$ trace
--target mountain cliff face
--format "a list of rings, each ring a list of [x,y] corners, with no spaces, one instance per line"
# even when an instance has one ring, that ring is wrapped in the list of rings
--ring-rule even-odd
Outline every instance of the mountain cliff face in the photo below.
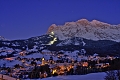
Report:
[[[95,41],[98,40],[110,40],[118,42],[120,42],[120,25],[111,25],[107,23],[102,22],[95,20],[94,20],[90,22],[89,21],[85,19],[80,19],[82,20],[79,20],[75,22],[67,22],[63,25],[58,25],[58,26],[54,24],[52,24],[49,28],[47,33],[49,34],[53,34],[61,40],[63,40],[74,37],[81,37],[86,39],[95,40]]]

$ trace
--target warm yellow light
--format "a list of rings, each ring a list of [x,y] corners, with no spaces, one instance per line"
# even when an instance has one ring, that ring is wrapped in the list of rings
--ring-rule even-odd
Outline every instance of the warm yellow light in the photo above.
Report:
[[[43,57],[42,60],[45,60]]]
[[[53,41],[50,41],[49,45],[54,44],[55,41],[57,41],[57,38],[54,38]]]
[[[50,41],[49,45],[50,44],[53,44],[54,42],[55,41]]]
[[[54,42],[57,41],[57,38],[54,38]]]
[[[52,30],[51,34],[54,35],[54,32]]]
[[[52,74],[56,73],[58,71],[54,70],[53,70]]]
[[[4,58],[7,60],[15,60],[12,58]]]

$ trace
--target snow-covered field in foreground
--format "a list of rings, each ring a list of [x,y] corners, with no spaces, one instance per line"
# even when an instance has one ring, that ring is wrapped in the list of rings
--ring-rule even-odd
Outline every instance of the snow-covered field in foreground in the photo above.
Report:
[[[85,75],[69,75],[63,76],[51,77],[40,79],[32,79],[33,80],[104,80],[104,79],[106,75],[106,73],[102,72],[100,73],[93,73]],[[30,80],[30,79],[26,79],[26,80]]]

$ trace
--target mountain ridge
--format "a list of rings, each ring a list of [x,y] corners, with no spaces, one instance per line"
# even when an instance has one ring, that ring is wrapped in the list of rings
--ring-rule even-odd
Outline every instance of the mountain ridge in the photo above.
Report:
[[[59,25],[53,24],[48,28],[47,34],[51,34],[54,33],[56,37],[57,37],[61,40],[63,40],[73,37],[82,37],[87,39],[96,40],[110,40],[118,42],[120,42],[120,38],[119,40],[120,34],[120,27],[119,23],[118,25],[113,25],[106,23],[95,20],[92,20],[91,22],[86,19],[83,19],[79,20],[75,22],[67,22],[63,25]]]
[[[96,20],[94,20],[90,22],[88,20],[84,19],[73,22],[66,22],[65,25],[61,26],[57,26],[56,24],[52,24],[51,28],[50,26],[47,33],[47,34],[39,36],[33,37],[27,39],[17,40],[0,40],[0,45],[1,51],[5,48],[9,48],[7,49],[12,48],[14,52],[15,51],[19,49],[19,50],[24,51],[24,50],[34,52],[40,52],[44,50],[48,50],[58,52],[62,50],[67,51],[72,51],[79,50],[77,51],[82,52],[83,50],[87,53],[85,54],[92,54],[96,53],[100,55],[110,55],[119,56],[120,54],[120,43],[117,39],[118,38],[119,39],[119,33],[120,25],[113,25],[111,26],[110,24],[101,22]],[[111,34],[115,33],[115,35],[113,35],[109,34],[110,35],[106,38],[107,35],[109,35],[103,31],[105,30],[103,29],[108,29],[105,31],[109,30],[111,30],[107,32],[113,33]],[[104,32],[101,36],[101,34],[98,35],[103,38],[99,38],[97,33],[101,33],[99,32]],[[117,38],[116,37],[114,40],[114,36],[116,36],[117,32],[118,33]],[[97,36],[95,41],[94,36]],[[113,32],[115,28],[116,32]],[[95,34],[90,34],[94,32]],[[113,38],[109,37],[112,36]],[[105,37],[105,38],[102,37],[106,36]],[[112,29],[109,28],[111,27]],[[88,36],[88,38],[86,37]],[[86,35],[87,33],[87,36]]]

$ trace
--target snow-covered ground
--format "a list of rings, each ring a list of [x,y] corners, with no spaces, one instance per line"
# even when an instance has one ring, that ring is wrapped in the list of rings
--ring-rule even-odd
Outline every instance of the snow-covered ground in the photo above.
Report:
[[[104,80],[104,79],[106,75],[106,73],[102,72],[100,73],[93,73],[85,75],[69,75],[63,76],[51,77],[40,79],[31,79],[34,80]],[[27,80],[31,80],[29,79],[24,79]]]
[[[6,67],[12,67],[17,64],[21,65],[23,63],[20,61],[16,60],[10,61],[2,59],[1,58],[0,63],[1,68],[2,67],[4,63]]]

